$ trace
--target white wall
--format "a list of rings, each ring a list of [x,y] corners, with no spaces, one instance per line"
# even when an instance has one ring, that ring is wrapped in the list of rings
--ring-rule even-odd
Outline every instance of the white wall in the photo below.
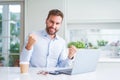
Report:
[[[25,36],[29,35],[27,34],[33,31],[37,31],[41,29],[46,27],[45,24],[45,20],[47,16],[49,10],[57,8],[58,9],[62,10],[64,14],[64,0],[25,0]],[[59,33],[61,36],[64,36],[64,22],[63,25],[60,30]]]
[[[92,20],[90,19],[95,20],[103,20],[107,19],[105,20],[116,19],[120,19],[120,0],[67,0],[67,8],[66,6],[67,10],[68,20],[71,21],[71,20],[73,21],[77,20],[75,21],[80,20]]]
[[[49,10],[55,8],[57,8],[61,10],[65,13],[66,12],[65,18],[66,16],[68,24],[71,20],[73,23],[77,21],[77,22],[86,20],[91,21],[93,20],[94,21],[98,20],[98,22],[101,21],[110,21],[110,20],[114,22],[116,21],[120,21],[120,7],[119,3],[120,5],[120,0],[25,0],[25,37],[29,32],[34,31],[36,31],[42,28],[45,28],[45,20]],[[65,31],[64,33],[65,28],[65,24],[63,21],[63,26],[61,28],[59,32],[60,35],[64,37],[65,33],[64,35]]]

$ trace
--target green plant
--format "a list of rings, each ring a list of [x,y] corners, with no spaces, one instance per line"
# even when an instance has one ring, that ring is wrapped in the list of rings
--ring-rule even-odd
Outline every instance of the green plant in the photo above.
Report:
[[[78,41],[76,42],[72,42],[68,43],[68,48],[73,45],[74,46],[77,48],[85,48],[86,47],[84,42],[82,41]]]
[[[0,56],[0,61],[3,61],[4,59],[4,57],[2,57],[1,53]]]
[[[16,44],[10,44],[10,52],[15,53],[19,53],[20,45],[19,43],[14,43]]]
[[[14,67],[12,66],[16,66],[16,63],[19,67],[19,62],[15,62],[18,61],[19,61],[19,55],[9,55],[9,66]]]
[[[73,46],[71,45],[76,46],[76,42],[71,42],[69,43],[68,44],[68,48],[70,48],[70,46]]]
[[[106,46],[108,42],[109,41],[101,40],[97,40],[98,47],[99,46]]]

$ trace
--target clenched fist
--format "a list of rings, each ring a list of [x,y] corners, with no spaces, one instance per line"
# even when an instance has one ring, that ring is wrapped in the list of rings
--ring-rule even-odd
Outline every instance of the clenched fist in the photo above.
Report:
[[[28,42],[25,48],[28,50],[31,50],[32,47],[37,40],[37,36],[34,34],[30,34],[28,40]]]
[[[76,47],[72,45],[71,47],[70,45],[68,57],[70,59],[72,59],[77,51]]]

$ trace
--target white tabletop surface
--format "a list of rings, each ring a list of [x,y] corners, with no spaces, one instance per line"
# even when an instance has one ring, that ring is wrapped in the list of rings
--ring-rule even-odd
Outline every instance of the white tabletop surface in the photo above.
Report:
[[[97,67],[96,71],[82,74],[74,75],[63,75],[65,74],[57,75],[49,75],[51,74],[45,75],[39,74],[38,76],[37,72],[39,72],[41,70],[46,70],[46,69],[42,68],[31,68],[29,69],[29,73],[27,74],[20,74],[20,70],[19,67],[0,67],[0,80],[120,80],[120,63],[114,64],[116,63],[110,63],[112,64],[108,63],[107,64],[103,63],[99,64],[101,63],[99,63]],[[49,70],[48,68],[47,71],[48,70]]]

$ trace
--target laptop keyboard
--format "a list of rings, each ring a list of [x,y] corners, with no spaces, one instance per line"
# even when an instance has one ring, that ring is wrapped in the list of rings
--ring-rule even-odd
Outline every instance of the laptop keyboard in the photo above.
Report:
[[[59,73],[64,74],[71,74],[72,70],[73,69],[65,69],[63,70],[58,70]]]
[[[56,75],[61,74],[65,74],[70,75],[72,73],[72,69],[70,68],[68,69],[64,69],[52,71],[49,72],[49,74]]]

